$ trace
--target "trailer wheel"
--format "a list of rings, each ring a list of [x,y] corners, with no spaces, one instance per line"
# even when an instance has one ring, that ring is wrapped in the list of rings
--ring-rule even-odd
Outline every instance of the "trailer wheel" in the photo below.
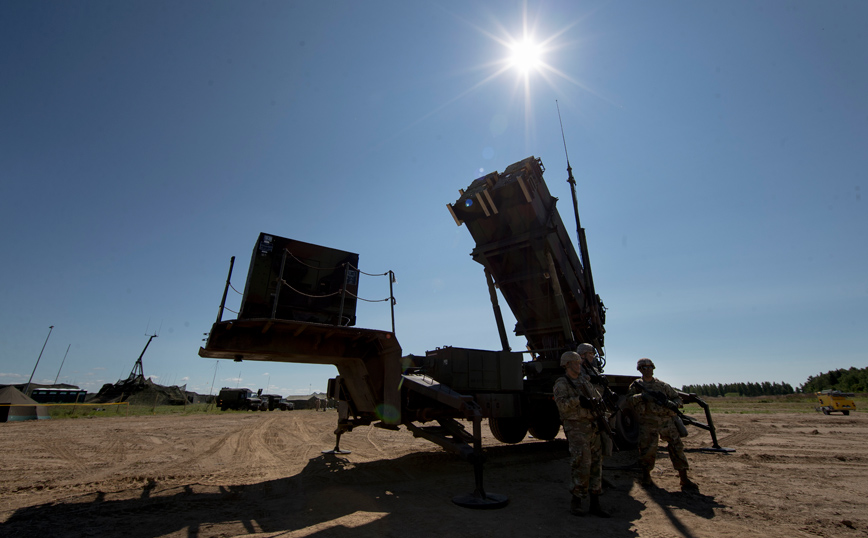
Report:
[[[561,425],[560,422],[552,422],[550,423],[533,425],[528,427],[528,433],[537,439],[545,441],[550,441],[556,438],[560,430]]]
[[[553,401],[549,401],[531,405],[531,414],[528,432],[535,438],[545,441],[551,441],[557,436],[560,430],[561,424],[557,408]]]
[[[843,415],[849,415],[849,410],[844,410],[842,411]]]
[[[630,448],[634,447],[638,444],[639,430],[639,418],[635,411],[632,407],[626,406],[622,404],[620,410],[616,415],[614,427],[616,435],[615,443],[621,448]]]
[[[528,425],[526,419],[522,418],[490,418],[488,421],[489,428],[495,438],[501,442],[513,444],[522,441],[528,432]]]
[[[825,415],[830,415],[830,411],[829,409],[824,407],[822,410]]]

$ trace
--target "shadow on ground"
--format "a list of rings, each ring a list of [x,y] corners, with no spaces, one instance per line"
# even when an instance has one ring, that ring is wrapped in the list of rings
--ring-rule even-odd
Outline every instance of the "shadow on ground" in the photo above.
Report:
[[[232,536],[256,533],[286,537],[379,536],[514,536],[575,535],[577,531],[630,538],[637,536],[633,522],[638,520],[646,505],[630,496],[635,476],[628,470],[606,470],[605,476],[608,487],[603,497],[604,506],[614,514],[612,519],[569,516],[569,495],[566,484],[569,465],[565,441],[535,442],[486,448],[485,491],[508,495],[510,504],[499,510],[472,510],[452,504],[451,497],[474,491],[473,467],[450,454],[435,452],[415,453],[398,458],[355,464],[349,456],[322,455],[313,459],[295,476],[248,485],[218,486],[199,484],[167,485],[151,482],[144,487],[119,492],[84,495],[58,502],[19,509],[0,528],[2,536],[96,536],[115,535],[127,538]],[[652,497],[670,515],[675,507],[709,518],[713,516],[714,499],[659,492]]]

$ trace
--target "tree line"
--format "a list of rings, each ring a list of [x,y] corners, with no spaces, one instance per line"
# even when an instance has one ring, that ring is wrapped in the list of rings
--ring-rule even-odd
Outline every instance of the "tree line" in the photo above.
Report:
[[[745,383],[710,384],[692,385],[683,385],[681,391],[691,393],[701,396],[724,396],[728,394],[737,394],[741,396],[785,395],[796,393],[795,389],[789,384],[785,382],[780,383],[774,382],[749,382]]]
[[[802,392],[818,392],[822,390],[830,389],[839,390],[845,392],[868,392],[868,368],[863,368],[859,369],[852,367],[848,369],[839,369],[820,374],[817,376],[809,376],[805,384],[802,385]]]
[[[681,391],[702,396],[724,396],[728,394],[737,394],[741,396],[760,396],[783,395],[798,393],[812,393],[830,389],[846,392],[868,392],[868,368],[852,368],[834,370],[814,376],[809,376],[805,383],[794,389],[789,383],[765,382],[758,382],[714,384],[683,385]]]

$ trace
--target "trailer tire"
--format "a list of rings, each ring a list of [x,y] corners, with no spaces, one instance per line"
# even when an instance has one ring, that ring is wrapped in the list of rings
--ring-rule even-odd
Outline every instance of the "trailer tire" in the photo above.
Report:
[[[842,411],[843,415],[849,415],[849,410],[844,410]]]
[[[553,401],[547,401],[531,405],[531,414],[528,429],[528,433],[537,439],[545,441],[550,441],[556,438],[560,430],[561,424],[559,413],[557,408]]]
[[[528,433],[535,438],[544,441],[550,441],[555,439],[560,431],[561,426],[560,422],[553,422],[555,423],[539,424],[528,427]]]
[[[830,411],[829,409],[824,407],[822,410],[825,415],[830,415]]]
[[[488,421],[489,428],[494,437],[500,442],[513,444],[518,443],[524,439],[528,431],[528,427],[527,420],[523,418],[497,418],[491,417]]]
[[[615,443],[620,449],[631,448],[637,446],[639,435],[639,418],[637,413],[632,407],[626,406],[622,403],[619,412],[616,414],[614,428],[616,435]]]

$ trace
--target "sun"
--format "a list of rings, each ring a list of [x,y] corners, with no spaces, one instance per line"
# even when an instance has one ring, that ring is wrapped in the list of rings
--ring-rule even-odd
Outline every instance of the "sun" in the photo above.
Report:
[[[527,74],[533,71],[539,71],[544,64],[542,56],[543,51],[542,47],[529,38],[523,40],[509,45],[510,55],[508,58],[509,66],[516,69],[522,74]]]
[[[412,126],[424,121],[445,108],[490,84],[502,84],[507,79],[513,78],[512,103],[523,102],[526,138],[531,136],[533,99],[531,89],[545,84],[558,95],[566,92],[560,83],[565,82],[596,95],[590,88],[553,64],[557,63],[558,51],[575,48],[579,41],[565,37],[573,35],[572,29],[583,21],[585,17],[580,17],[557,29],[549,31],[542,26],[540,20],[528,17],[527,0],[523,0],[523,7],[518,28],[509,29],[501,22],[495,19],[486,28],[453,14],[455,20],[468,26],[501,47],[500,57],[466,68],[470,71],[483,73],[480,78],[419,117],[393,135],[393,139]]]

